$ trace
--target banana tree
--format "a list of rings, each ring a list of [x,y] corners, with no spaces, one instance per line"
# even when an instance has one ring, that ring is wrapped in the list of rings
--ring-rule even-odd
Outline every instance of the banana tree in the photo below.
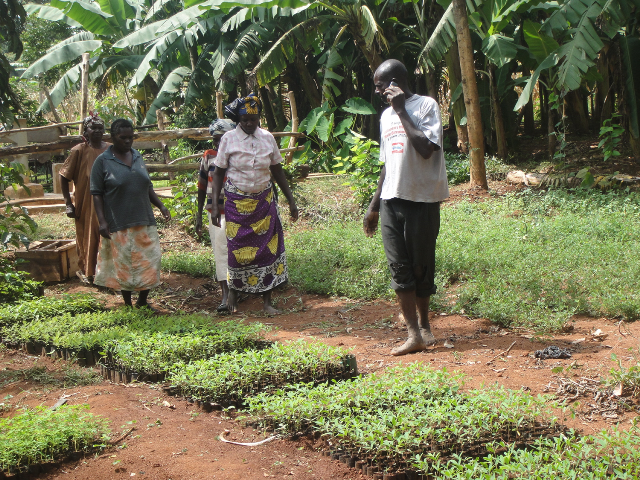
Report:
[[[21,29],[19,19],[26,19],[26,13],[21,3],[17,0],[0,0],[0,38],[2,45],[2,50],[0,53],[0,121],[8,125],[10,129],[13,124],[13,114],[20,110],[20,103],[18,98],[10,85],[9,80],[13,69],[9,60],[5,54],[13,54],[14,60],[19,58],[22,52],[23,46],[19,34]]]

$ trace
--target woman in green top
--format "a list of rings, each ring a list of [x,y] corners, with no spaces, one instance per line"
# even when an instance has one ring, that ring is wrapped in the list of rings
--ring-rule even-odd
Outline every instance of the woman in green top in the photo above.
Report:
[[[121,291],[126,305],[132,306],[131,295],[134,290],[139,292],[136,306],[152,309],[147,302],[149,290],[160,284],[160,268],[161,250],[152,205],[157,206],[166,220],[170,220],[171,214],[158,197],[154,190],[140,153],[132,148],[133,138],[133,125],[127,119],[118,119],[111,124],[111,138],[113,145],[97,158],[91,171],[91,190],[98,219],[101,242],[96,269],[95,284]]]

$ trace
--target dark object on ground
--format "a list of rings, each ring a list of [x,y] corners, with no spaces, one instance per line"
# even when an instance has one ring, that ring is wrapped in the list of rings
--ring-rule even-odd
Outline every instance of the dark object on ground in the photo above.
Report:
[[[545,359],[566,359],[571,358],[572,354],[569,350],[560,348],[556,346],[550,346],[542,350],[537,350],[534,355],[536,358]]]

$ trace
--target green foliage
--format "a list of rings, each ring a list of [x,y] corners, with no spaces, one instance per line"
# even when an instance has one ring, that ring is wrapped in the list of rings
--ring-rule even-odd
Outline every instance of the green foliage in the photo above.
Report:
[[[300,340],[290,344],[275,343],[272,347],[256,351],[246,351],[242,353],[216,355],[212,358],[175,365],[171,370],[168,380],[180,390],[183,395],[199,400],[228,404],[232,403],[236,405],[244,403],[246,397],[264,391],[272,391],[290,384],[303,382],[312,384],[329,380],[350,373],[341,360],[347,353],[344,349],[328,346],[322,343],[310,343]]]
[[[40,18],[34,14],[30,14],[26,20],[24,30],[21,36],[24,46],[21,60],[28,65],[36,60],[53,45],[72,36],[74,29],[69,25],[61,21],[50,21]],[[50,69],[44,73],[42,79],[48,87],[53,86],[62,75],[65,72],[73,65],[70,61]],[[38,107],[37,103],[33,109],[34,113]]]
[[[184,273],[194,277],[205,277],[212,278],[215,274],[215,260],[211,249],[194,252],[186,252],[174,251],[170,253],[163,254],[161,261],[162,270],[167,272]],[[204,223],[203,228],[203,234],[205,228]]]
[[[261,394],[249,400],[249,411],[268,429],[290,434],[319,432],[335,450],[384,462],[390,470],[405,468],[415,469],[420,459],[449,458],[454,455],[469,456],[480,456],[489,452],[493,443],[503,442],[533,443],[543,430],[547,434],[557,434],[561,429],[555,427],[555,419],[548,414],[549,397],[535,397],[524,392],[494,387],[464,391],[460,390],[460,376],[450,376],[446,371],[437,371],[419,364],[406,366],[398,366],[379,374],[374,374],[349,381],[319,386],[299,385],[270,394]],[[416,469],[423,473],[431,473],[433,469],[424,462]]]
[[[56,317],[32,318],[22,323],[8,324],[0,329],[0,337],[5,342],[13,344],[32,343],[50,347],[57,350],[66,349],[79,355],[83,352],[101,350],[102,362],[112,368],[133,372],[152,374],[164,373],[173,363],[208,358],[215,354],[252,348],[262,343],[262,335],[266,327],[259,323],[244,323],[233,321],[212,323],[211,317],[201,315],[177,316],[156,316],[141,309],[124,308],[115,311],[84,313],[66,313]]]
[[[12,370],[8,369],[0,371],[0,388],[9,383],[17,381],[28,381],[44,387],[50,387],[65,388],[89,385],[99,383],[103,380],[98,373],[92,370],[77,368],[67,364],[62,367],[62,376],[49,372],[45,366],[35,366],[22,370]]]
[[[618,384],[622,384],[623,392],[630,392],[632,396],[637,397],[640,393],[640,362],[635,354],[633,357],[632,364],[627,368],[624,367],[621,360],[613,353],[611,357],[613,361],[617,363],[618,368],[612,368],[610,371],[610,377],[604,380],[608,386],[617,386]]]
[[[11,303],[23,300],[27,300],[37,296],[43,283],[31,280],[27,273],[16,270],[16,262],[12,262],[5,258],[0,258],[0,305],[6,303]],[[0,313],[0,325],[5,320]]]
[[[597,147],[602,149],[604,154],[604,160],[605,162],[614,157],[622,155],[617,149],[622,140],[625,131],[623,127],[616,123],[613,123],[622,116],[614,112],[611,118],[607,119],[604,121],[599,133],[600,141]]]
[[[456,154],[445,152],[445,158],[448,181],[449,185],[456,185],[462,183],[468,182],[470,178],[470,163],[468,155],[464,154]]]
[[[437,479],[477,479],[506,480],[516,478],[539,479],[557,478],[593,480],[598,480],[603,478],[634,479],[640,475],[640,455],[638,447],[640,436],[636,428],[627,432],[615,431],[611,433],[603,431],[596,435],[579,436],[573,432],[554,438],[542,438],[533,443],[529,449],[522,449],[515,443],[500,441],[490,446],[494,453],[485,457],[471,457],[456,455],[447,461],[441,461],[428,457],[415,459],[415,467],[420,470],[433,470]]]
[[[128,326],[124,334],[111,339],[104,344],[104,350],[107,358],[105,362],[108,367],[118,369],[122,371],[149,374],[163,374],[175,364],[181,362],[197,362],[225,352],[236,352],[257,347],[262,341],[262,334],[265,330],[265,326],[259,323],[240,323],[236,321],[219,322],[214,324],[208,323],[195,323],[189,324],[183,321],[183,328],[176,331],[175,325],[162,324],[162,320],[159,325],[152,326],[145,322]],[[229,353],[228,357],[235,357],[238,353]]]
[[[182,224],[188,233],[194,234],[195,230],[195,220],[198,210],[198,171],[194,171],[180,176],[177,180],[177,185],[172,188],[173,198],[167,199],[163,202],[170,211],[172,219],[176,220]],[[205,215],[203,208],[203,225],[207,225]],[[203,228],[203,232],[207,229]]]
[[[344,223],[336,219],[336,223],[329,223],[324,226],[311,230],[292,233],[287,240],[287,257],[291,281],[297,287],[306,292],[342,296],[353,298],[371,299],[390,295],[389,283],[390,279],[380,236],[370,240],[363,235],[361,221]]]
[[[613,192],[551,190],[547,192],[524,192],[508,196],[501,200],[473,204],[465,202],[442,209],[442,220],[437,252],[437,283],[446,289],[433,299],[437,307],[486,318],[503,325],[527,326],[542,330],[557,330],[574,314],[640,319],[640,298],[635,280],[640,264],[620,251],[635,251],[640,228],[637,216],[640,211],[640,197]],[[455,298],[447,297],[446,287],[455,286]],[[539,275],[542,267],[545,275]]]
[[[377,165],[374,147],[375,142],[370,141],[364,142],[364,138],[352,130],[357,114],[368,115],[375,112],[372,106],[363,99],[355,97],[341,107],[332,107],[326,102],[320,107],[313,109],[300,124],[299,131],[305,132],[309,140],[305,144],[305,150],[293,156],[298,162],[308,164],[313,172],[333,172],[342,168],[347,162],[351,163],[352,147],[356,147],[355,156],[370,150],[373,156],[370,161]],[[358,146],[356,140],[360,140]]]
[[[112,122],[119,118],[126,118],[132,120],[136,118],[136,111],[131,107],[129,103],[125,103],[123,99],[126,98],[126,92],[123,90],[127,87],[114,85],[110,93],[101,97],[96,99],[94,103],[93,110],[95,112],[105,121],[105,127],[108,129]]]
[[[379,160],[379,147],[377,142],[363,137],[353,135],[353,144],[349,150],[349,154],[346,158],[338,157],[334,158],[338,162],[334,166],[334,173],[339,174],[350,174],[351,180],[345,184],[350,186],[354,192],[356,199],[361,206],[366,206],[371,200],[375,192],[383,165]]]
[[[27,409],[12,418],[0,418],[0,470],[8,475],[27,471],[29,466],[58,461],[75,452],[89,452],[95,448],[109,432],[107,419],[95,416],[88,412],[89,405],[64,405],[55,411],[42,407]]]
[[[26,174],[24,167],[20,164],[16,162],[10,163],[0,163],[0,204],[6,204],[0,208],[0,242],[5,248],[8,243],[18,248],[21,244],[27,246],[30,244],[29,235],[35,233],[37,226],[28,214],[26,207],[15,207],[4,195],[4,190],[11,185],[16,190],[25,184],[22,175]]]
[[[0,326],[5,326],[23,322],[28,322],[36,320],[44,320],[67,314],[71,315],[75,315],[83,313],[96,312],[103,310],[103,305],[92,296],[87,294],[68,294],[59,298],[45,297],[41,297],[0,308]]]
[[[574,314],[640,319],[640,283],[640,264],[632,256],[619,254],[640,248],[640,196],[616,191],[605,192],[580,189],[575,191],[523,192],[484,202],[444,204],[441,210],[441,225],[436,252],[437,260],[436,277],[439,293],[432,298],[435,308],[487,318],[502,325],[524,326],[551,331],[559,328]],[[293,230],[287,240],[287,252],[292,283],[305,292],[370,299],[392,295],[389,285],[389,274],[380,236],[368,239],[363,235],[360,218],[327,214],[317,228],[304,231]],[[540,275],[540,268],[545,268],[545,275]]]

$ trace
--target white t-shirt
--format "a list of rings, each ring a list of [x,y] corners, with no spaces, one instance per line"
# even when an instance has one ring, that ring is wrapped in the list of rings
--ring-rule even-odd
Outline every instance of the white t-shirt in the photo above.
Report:
[[[380,153],[380,160],[385,163],[386,172],[380,198],[386,200],[396,198],[419,202],[431,203],[444,201],[449,195],[447,176],[442,143],[443,131],[438,103],[432,98],[414,94],[405,102],[405,108],[413,122],[426,136],[431,142],[441,147],[427,159],[423,158],[410,143],[400,119],[392,107],[387,108],[381,115],[380,126],[381,130]]]

